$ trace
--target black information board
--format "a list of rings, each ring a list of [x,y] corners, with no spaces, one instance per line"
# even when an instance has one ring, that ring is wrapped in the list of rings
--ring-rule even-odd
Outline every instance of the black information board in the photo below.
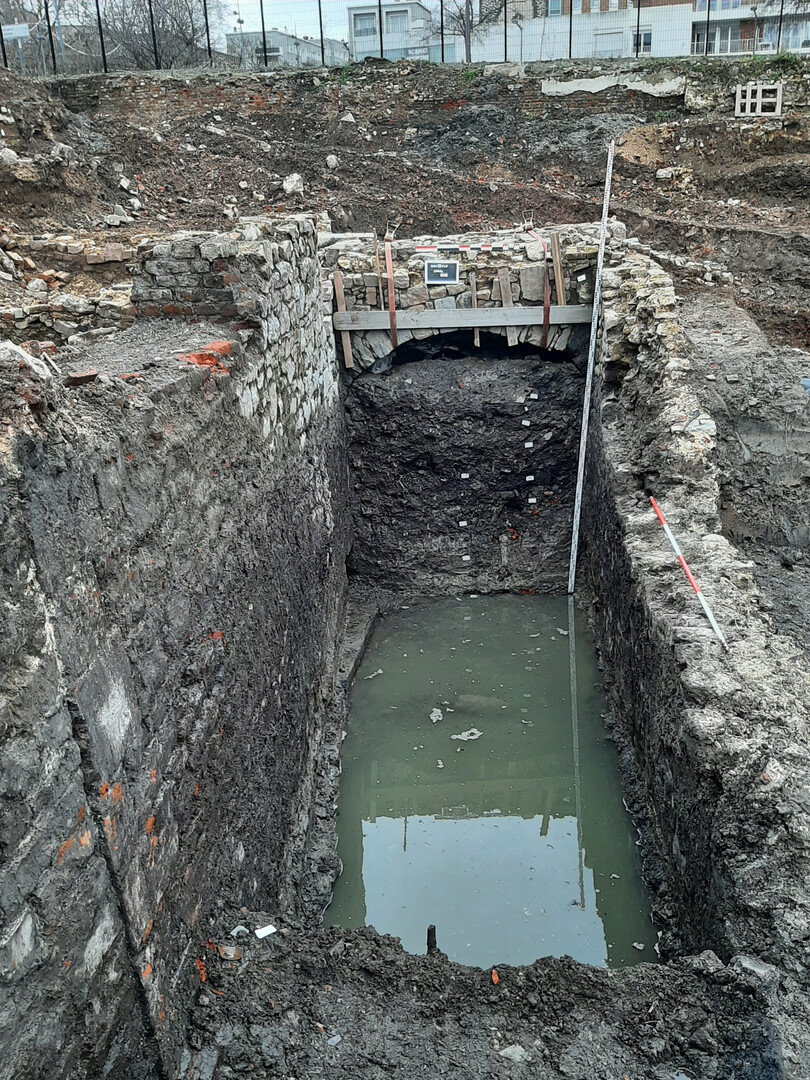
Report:
[[[459,263],[456,261],[437,261],[425,261],[425,285],[438,285],[457,284],[459,279]]]

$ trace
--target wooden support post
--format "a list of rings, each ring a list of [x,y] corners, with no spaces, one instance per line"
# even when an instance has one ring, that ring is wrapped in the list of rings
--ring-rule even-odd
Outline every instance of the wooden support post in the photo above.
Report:
[[[509,273],[507,268],[503,267],[498,270],[498,279],[501,295],[501,303],[503,308],[513,308],[513,303]],[[516,327],[512,326],[507,326],[507,342],[510,347],[515,346],[518,342],[518,331]]]
[[[333,275],[334,283],[336,305],[338,312],[346,312],[342,273],[336,270]],[[350,334],[347,330],[340,330],[344,359],[346,369],[353,369],[353,363]]]
[[[378,286],[378,297],[379,307],[381,311],[385,311],[385,305],[382,274],[379,256],[379,251],[377,234],[375,229],[374,236],[374,250],[375,264]]]
[[[471,295],[471,306],[474,310],[478,308],[477,295],[477,284],[475,272],[471,271],[469,274],[469,280]],[[473,343],[476,348],[480,348],[480,330],[476,327],[473,334]]]
[[[563,270],[561,248],[558,234],[554,231],[551,236],[551,242],[552,256],[555,278],[555,286],[556,302],[558,305],[567,303],[567,294],[565,286],[564,274]]]
[[[391,242],[391,234],[389,232],[385,239],[385,254],[386,270],[388,290],[388,308],[391,345],[392,349],[396,349],[398,345],[396,325],[396,315],[394,283]]]

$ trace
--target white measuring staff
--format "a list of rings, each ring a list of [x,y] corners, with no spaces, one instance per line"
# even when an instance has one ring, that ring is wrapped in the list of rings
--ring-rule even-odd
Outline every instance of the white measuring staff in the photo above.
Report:
[[[572,541],[569,566],[568,594],[574,593],[582,498],[592,386],[601,294],[601,280],[605,249],[615,144],[612,140],[608,145],[605,187],[602,214],[600,225],[598,255],[594,291],[589,350],[580,440],[573,524]]]
[[[678,543],[667,523],[655,499],[650,495],[650,503],[681,566],[700,603],[703,610],[714,632],[724,648],[728,650],[728,644],[724,634],[720,628],[708,603],[705,599],[685,559]]]

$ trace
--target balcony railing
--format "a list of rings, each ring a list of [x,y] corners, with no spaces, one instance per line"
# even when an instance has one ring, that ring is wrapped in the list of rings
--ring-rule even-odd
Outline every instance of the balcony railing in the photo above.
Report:
[[[709,55],[731,55],[738,54],[771,53],[775,51],[773,43],[766,41],[750,39],[732,39],[719,42],[710,40],[708,50],[706,50],[704,41],[692,41],[691,51],[693,55],[704,55],[707,51]]]

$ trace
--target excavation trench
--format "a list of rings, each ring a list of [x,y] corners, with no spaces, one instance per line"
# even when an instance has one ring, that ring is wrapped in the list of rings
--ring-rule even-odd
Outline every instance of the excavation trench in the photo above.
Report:
[[[5,666],[4,803],[13,809],[0,839],[12,856],[0,886],[11,929],[0,941],[3,978],[14,991],[4,1015],[8,1076],[182,1077],[389,1076],[800,1077],[806,1056],[805,756],[806,696],[793,645],[771,632],[746,562],[721,533],[721,480],[707,401],[696,390],[668,276],[624,245],[617,226],[609,238],[574,624],[563,602],[583,386],[582,344],[548,349],[440,340],[374,370],[381,342],[371,338],[358,368],[340,373],[322,301],[317,238],[310,220],[251,224],[244,239],[180,236],[146,257],[136,279],[139,305],[157,301],[163,260],[240,282],[219,320],[241,318],[223,342],[223,324],[142,317],[120,334],[83,341],[58,354],[70,386],[16,356],[0,386],[13,426],[3,457],[1,578],[13,614],[0,652]],[[430,755],[430,803],[383,801],[361,820],[414,835],[439,828],[531,827],[568,858],[557,901],[601,919],[601,943],[580,953],[567,930],[550,946],[530,931],[516,951],[495,934],[471,964],[459,963],[467,943],[442,930],[437,953],[419,956],[418,939],[439,916],[418,908],[415,927],[322,925],[339,871],[336,807],[359,790],[348,766],[353,740],[386,742],[397,770]],[[649,493],[662,500],[733,646],[723,655],[673,565],[648,506]],[[434,673],[375,662],[374,621],[431,619],[425,598],[451,611],[450,622],[416,625]],[[476,623],[504,641],[484,678],[492,712],[450,713],[482,687],[458,683],[419,699],[425,681],[470,676],[462,651],[487,638],[462,631]],[[411,737],[389,722],[343,742],[352,683],[379,709],[412,703],[422,727]],[[627,894],[610,914],[601,891],[630,889],[629,865],[639,856],[654,910],[623,938],[607,924],[627,918]],[[498,736],[507,776],[480,768],[447,799],[434,789],[482,755],[504,711],[511,722]],[[555,751],[538,717],[521,712],[538,667],[559,704]],[[619,777],[595,818],[614,818],[624,852],[609,854],[586,800],[614,767]],[[570,659],[592,633],[595,651],[576,655],[580,716],[579,813],[574,765]],[[568,246],[585,303],[594,230]],[[517,892],[493,898],[486,919],[509,905],[533,910]],[[490,842],[480,863],[495,867],[507,846]],[[521,665],[517,655],[538,640],[545,650]],[[624,958],[613,970],[598,966],[615,950]],[[524,628],[520,649],[505,637]],[[420,880],[408,865],[403,888]]]

